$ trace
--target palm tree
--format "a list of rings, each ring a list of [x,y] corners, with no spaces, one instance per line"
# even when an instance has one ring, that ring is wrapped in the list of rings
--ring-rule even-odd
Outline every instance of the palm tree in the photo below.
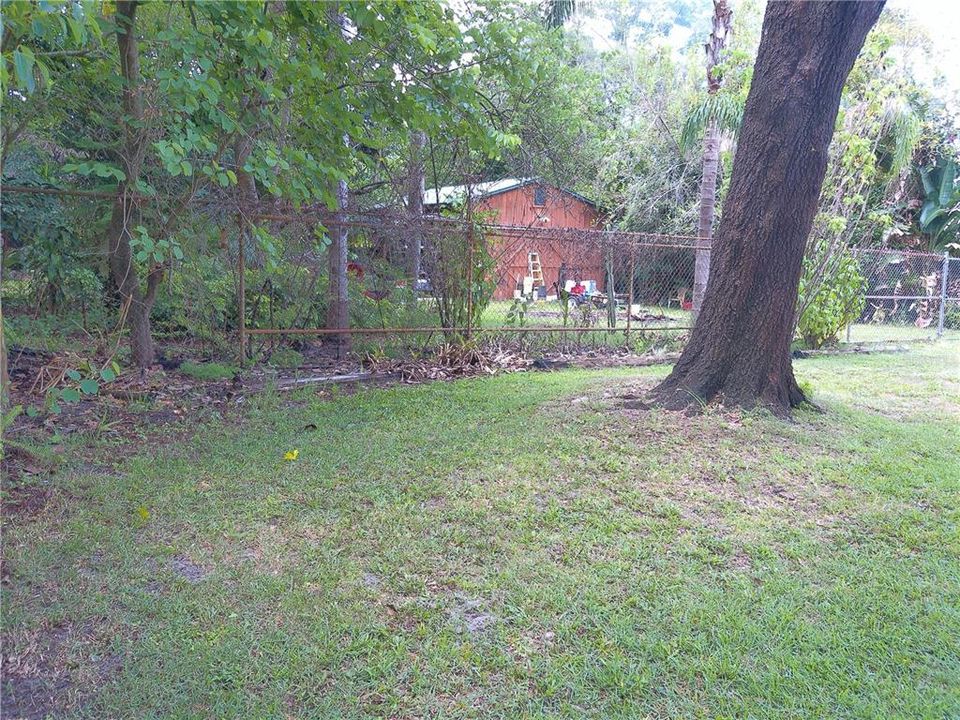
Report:
[[[731,32],[732,12],[726,0],[714,0],[714,11],[711,36],[705,45],[708,91],[707,100],[690,115],[684,129],[684,139],[688,141],[700,126],[703,133],[703,166],[700,189],[700,209],[697,246],[695,262],[693,300],[693,319],[696,323],[709,277],[711,243],[716,206],[721,133],[722,129],[737,128],[742,114],[742,106],[732,97],[718,94],[723,78],[715,70]]]
[[[565,23],[574,13],[576,9],[576,0],[544,0],[540,5],[540,12],[543,23],[546,27],[554,29],[562,27]]]

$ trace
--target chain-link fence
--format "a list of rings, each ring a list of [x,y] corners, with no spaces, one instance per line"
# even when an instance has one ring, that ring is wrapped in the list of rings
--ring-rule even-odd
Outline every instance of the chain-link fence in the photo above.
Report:
[[[167,241],[136,237],[136,255],[167,269],[152,315],[154,335],[162,342],[188,343],[205,356],[230,356],[244,348],[245,358],[294,366],[309,363],[311,355],[354,354],[412,355],[452,338],[494,338],[523,343],[527,349],[628,348],[635,351],[682,346],[690,326],[698,237],[576,228],[493,224],[482,215],[474,220],[468,208],[458,216],[410,216],[401,209],[383,209],[344,216],[316,209],[270,213],[266,204],[246,217],[222,198],[177,225]],[[895,342],[960,336],[960,259],[938,254],[886,249],[851,249],[862,284],[862,310],[839,338],[850,343]],[[86,197],[58,196],[56,209],[24,205],[23,217],[46,213],[54,230],[33,243],[11,244],[18,267],[5,275],[4,291],[36,315],[69,304],[80,308],[82,329],[113,326],[116,308],[105,265],[92,220],[84,223],[97,206]],[[183,244],[181,257],[176,255],[178,231],[202,241]],[[4,227],[18,227],[13,206],[5,208]],[[89,235],[73,238],[67,227],[91,227]],[[341,238],[347,253],[330,252]],[[48,195],[26,195],[47,202]]]
[[[865,282],[864,303],[859,318],[846,329],[842,339],[852,343],[881,342],[895,342],[928,339],[944,336],[960,336],[960,258],[951,258],[947,255],[898,250],[856,248],[851,253]]]
[[[285,223],[273,219],[274,245],[283,247],[285,275],[260,271],[264,262],[248,239],[244,306],[249,356],[268,355],[280,346],[278,337],[303,348],[311,337],[325,339],[356,351],[401,352],[415,350],[444,339],[495,335],[521,340],[528,345],[561,347],[603,345],[645,349],[657,345],[677,345],[690,323],[696,238],[580,229],[486,225],[461,218],[426,217],[419,219],[385,214],[350,218],[323,217],[321,233],[298,218]],[[340,231],[348,235],[349,252],[345,268],[330,265],[331,248]],[[331,303],[346,302],[348,325],[330,323]],[[347,291],[337,296],[330,273],[346,274]]]
[[[487,336],[522,341],[527,347],[566,349],[601,346],[646,350],[655,347],[680,347],[690,327],[697,237],[585,229],[490,225],[461,218],[422,217],[386,214],[334,217],[314,218],[270,219],[276,244],[283,247],[282,272],[266,272],[254,241],[248,254],[245,329],[249,357],[267,357],[292,343],[298,350],[337,347],[339,352],[415,353],[446,339]],[[881,249],[852,249],[851,254],[863,279],[862,312],[841,334],[840,340],[855,343],[910,341],[960,333],[960,260],[937,254]],[[346,266],[346,325],[330,323],[330,272],[344,272],[330,265],[330,246],[337,232],[346,232],[349,250]]]

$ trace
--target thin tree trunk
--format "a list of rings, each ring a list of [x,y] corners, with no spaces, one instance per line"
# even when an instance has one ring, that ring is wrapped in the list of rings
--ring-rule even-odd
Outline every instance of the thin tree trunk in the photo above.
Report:
[[[347,277],[348,250],[348,230],[342,223],[345,219],[344,213],[348,205],[348,187],[346,181],[340,180],[337,189],[337,211],[336,222],[330,232],[331,242],[328,255],[328,286],[327,327],[334,329],[349,328],[348,282]],[[342,360],[350,350],[350,335],[331,335],[336,355]]]
[[[254,126],[247,132],[240,134],[234,145],[234,152],[236,167],[238,198],[241,212],[249,213],[251,208],[255,208],[260,203],[254,178],[252,174],[243,169],[247,162],[252,152],[256,134],[260,128]]]
[[[715,210],[720,148],[720,133],[715,121],[709,121],[704,136],[702,180],[700,187],[700,206],[697,248],[695,255],[695,264],[693,298],[693,321],[695,324],[699,316],[709,279],[711,250]]]
[[[348,257],[348,231],[344,224],[349,195],[347,182],[341,179],[337,184],[337,207],[336,222],[330,233],[331,242],[328,254],[327,318],[326,327],[332,329],[349,329],[349,310],[347,269]],[[347,334],[330,336],[337,358],[342,359],[349,353],[351,345],[351,336]],[[339,29],[344,42],[348,41],[343,15],[339,13],[339,3],[332,3],[328,10],[332,27]],[[349,136],[343,135],[343,143],[349,147],[350,141]]]
[[[867,35],[884,5],[883,1],[854,2],[776,2],[767,5],[751,89],[746,104],[729,194],[716,236],[712,275],[704,299],[700,318],[681,357],[669,377],[654,390],[653,397],[668,408],[682,408],[719,398],[725,403],[746,406],[764,405],[782,416],[805,399],[792,371],[790,345],[804,248],[811,229],[828,160],[828,148],[836,120],[842,88]]]
[[[10,388],[10,383],[8,371],[8,357],[4,339],[3,318],[2,297],[0,297],[0,414],[4,413],[7,407]],[[0,251],[0,283],[3,278],[4,254]]]
[[[412,221],[407,250],[407,262],[408,274],[412,283],[412,289],[416,290],[416,284],[419,279],[421,263],[421,246],[422,242],[421,221],[423,213],[423,196],[425,189],[425,166],[423,153],[426,142],[426,137],[425,133],[417,131],[411,134],[410,143],[410,158],[406,191],[407,197],[407,209]]]
[[[693,289],[692,308],[694,325],[699,316],[705,291],[709,280],[711,250],[715,212],[720,149],[720,133],[716,121],[710,119],[704,131],[702,174],[700,188],[700,209]],[[720,88],[723,79],[714,72],[724,50],[731,30],[732,12],[726,0],[714,0],[714,10],[711,36],[705,45],[706,57],[706,75],[709,95],[715,95]]]
[[[127,316],[132,361],[137,368],[145,369],[153,363],[154,353],[150,320],[150,315],[163,274],[161,268],[155,268],[148,274],[146,291],[142,291],[130,244],[132,226],[135,220],[135,188],[144,160],[147,136],[144,126],[144,101],[140,81],[138,48],[135,30],[136,11],[138,4],[136,0],[117,0],[116,13],[118,27],[117,39],[122,80],[123,138],[121,152],[126,176],[114,205],[107,231],[107,250],[112,278],[123,300],[122,306],[129,304]]]

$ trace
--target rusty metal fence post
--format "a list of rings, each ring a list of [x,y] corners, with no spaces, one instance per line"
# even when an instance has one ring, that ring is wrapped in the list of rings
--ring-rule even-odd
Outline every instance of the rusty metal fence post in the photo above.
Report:
[[[949,251],[944,251],[941,275],[941,283],[940,302],[938,318],[937,337],[938,339],[942,337],[944,329],[948,286],[948,279],[950,268],[950,260]]]
[[[635,245],[632,241],[630,244],[629,263],[628,297],[627,304],[627,311],[625,337],[625,344],[629,347],[630,334],[631,330],[632,310],[634,302],[634,287],[635,265]]]

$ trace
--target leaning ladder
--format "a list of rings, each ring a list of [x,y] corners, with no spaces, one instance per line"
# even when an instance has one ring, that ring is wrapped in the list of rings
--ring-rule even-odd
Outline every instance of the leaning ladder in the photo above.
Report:
[[[528,263],[530,274],[533,280],[533,287],[536,288],[544,285],[542,265],[540,260],[539,253],[531,252],[528,256]]]

